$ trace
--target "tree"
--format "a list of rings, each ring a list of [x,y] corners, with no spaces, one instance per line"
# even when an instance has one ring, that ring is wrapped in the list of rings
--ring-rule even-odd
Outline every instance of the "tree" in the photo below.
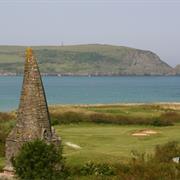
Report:
[[[57,148],[54,144],[48,144],[41,140],[37,140],[30,142],[25,143],[20,150],[20,151],[17,156],[12,159],[12,163],[14,167],[15,171],[15,172],[20,179],[31,180],[44,180],[42,179],[48,180],[61,179],[62,174],[61,173],[63,170],[64,164],[64,160],[62,156],[62,150]]]

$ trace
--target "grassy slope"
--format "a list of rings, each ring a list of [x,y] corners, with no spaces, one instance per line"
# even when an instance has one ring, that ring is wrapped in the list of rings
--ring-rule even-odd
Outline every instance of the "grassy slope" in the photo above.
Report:
[[[95,44],[93,45],[85,45],[63,46],[34,46],[33,49],[35,50],[40,66],[41,72],[54,73],[81,73],[79,74],[88,73],[117,73],[124,73],[129,68],[133,68],[128,71],[134,71],[132,64],[135,63],[134,60],[142,59],[146,60],[145,65],[148,64],[147,69],[143,67],[142,72],[148,71],[149,65],[158,60],[159,70],[154,65],[155,71],[163,72],[165,68],[165,71],[172,69],[168,65],[164,63],[157,57],[152,53],[148,51],[144,51],[136,49],[125,47],[120,46],[100,45]],[[17,72],[22,72],[23,68],[23,63],[24,53],[25,47],[15,46],[0,46],[0,71]],[[137,68],[139,72],[139,66],[142,63],[138,63]],[[152,67],[149,68],[152,70]]]

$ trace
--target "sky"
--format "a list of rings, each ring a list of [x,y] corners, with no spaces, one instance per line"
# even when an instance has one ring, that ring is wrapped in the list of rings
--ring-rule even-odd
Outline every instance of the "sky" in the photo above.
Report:
[[[107,44],[125,46],[152,51],[158,54],[162,60],[174,67],[176,64],[180,64],[180,0],[0,0],[0,45],[25,45],[29,46],[36,45],[61,45],[63,41],[63,45],[80,44]]]

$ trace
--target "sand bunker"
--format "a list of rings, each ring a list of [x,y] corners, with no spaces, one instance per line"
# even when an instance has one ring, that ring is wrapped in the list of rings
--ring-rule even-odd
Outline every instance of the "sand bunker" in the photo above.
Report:
[[[136,132],[132,133],[132,136],[148,136],[157,134],[157,132],[153,130],[149,130],[145,129],[147,130],[140,130]]]

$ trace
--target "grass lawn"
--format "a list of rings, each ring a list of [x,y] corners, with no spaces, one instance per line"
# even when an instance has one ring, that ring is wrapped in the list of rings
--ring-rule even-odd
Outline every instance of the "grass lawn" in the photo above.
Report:
[[[66,159],[67,163],[73,165],[83,164],[89,160],[97,162],[102,162],[115,163],[128,160],[127,158],[131,157],[131,151],[136,150],[140,152],[152,153],[155,146],[159,144],[163,144],[169,141],[180,141],[180,123],[173,126],[161,127],[146,126],[134,125],[119,125],[105,124],[81,123],[79,124],[57,125],[55,127],[58,134],[62,138],[64,146],[64,152]],[[159,134],[143,137],[136,137],[132,136],[132,133],[138,130],[142,130],[143,129],[148,129],[155,130]],[[75,149],[64,144],[67,142],[71,142],[71,143],[79,145],[82,149]]]

